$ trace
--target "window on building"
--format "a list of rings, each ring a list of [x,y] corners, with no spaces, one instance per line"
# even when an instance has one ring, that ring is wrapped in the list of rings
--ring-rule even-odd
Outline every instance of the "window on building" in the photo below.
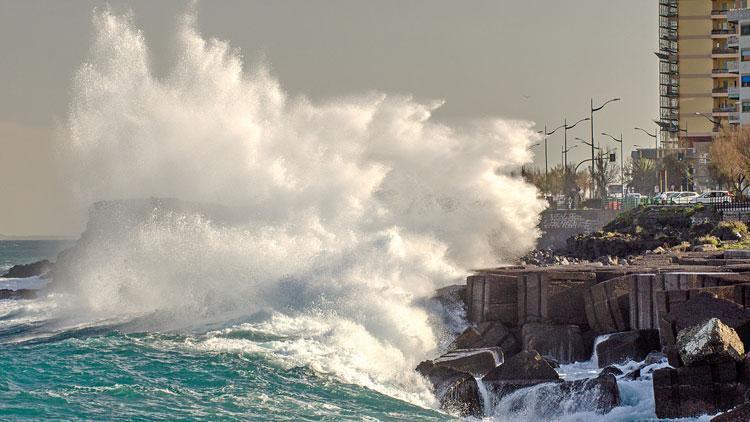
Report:
[[[750,75],[743,75],[741,79],[742,88],[743,87],[750,87]]]
[[[741,35],[750,35],[750,25],[741,25]]]
[[[743,62],[748,61],[750,61],[750,49],[742,49],[741,54],[742,58],[741,59]]]
[[[743,113],[748,112],[750,112],[750,101],[743,101],[742,104],[742,111]]]

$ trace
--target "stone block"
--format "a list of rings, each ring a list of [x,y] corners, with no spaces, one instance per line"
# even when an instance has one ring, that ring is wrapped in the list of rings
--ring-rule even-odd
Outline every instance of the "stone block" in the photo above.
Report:
[[[522,331],[522,340],[523,350],[529,351],[533,350],[545,357],[550,357],[559,363],[564,364],[587,360],[588,356],[585,351],[584,341],[579,327],[574,325],[556,325],[537,323],[528,323],[523,326]]]

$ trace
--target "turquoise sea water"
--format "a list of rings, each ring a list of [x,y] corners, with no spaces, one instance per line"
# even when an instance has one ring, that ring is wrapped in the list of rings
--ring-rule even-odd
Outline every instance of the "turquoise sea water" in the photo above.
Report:
[[[445,420],[448,416],[432,410],[422,408],[357,385],[341,382],[337,377],[318,372],[304,365],[286,364],[268,357],[268,353],[247,348],[213,347],[230,341],[258,345],[272,345],[283,339],[256,331],[244,324],[180,333],[129,332],[102,323],[72,328],[61,328],[47,318],[54,302],[50,297],[28,301],[0,301],[0,420],[32,419],[75,420],[147,420],[158,419],[181,420],[338,420],[342,419],[405,420]],[[33,241],[29,242],[0,242],[0,263],[29,262],[44,258],[52,258],[65,244],[58,242]]]

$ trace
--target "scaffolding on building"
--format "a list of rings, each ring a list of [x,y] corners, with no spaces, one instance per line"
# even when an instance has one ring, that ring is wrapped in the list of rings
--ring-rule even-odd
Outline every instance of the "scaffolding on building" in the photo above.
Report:
[[[678,0],[659,0],[659,50],[656,54],[659,59],[660,115],[658,123],[661,128],[664,146],[670,145],[675,146],[679,133],[679,76],[678,53]]]

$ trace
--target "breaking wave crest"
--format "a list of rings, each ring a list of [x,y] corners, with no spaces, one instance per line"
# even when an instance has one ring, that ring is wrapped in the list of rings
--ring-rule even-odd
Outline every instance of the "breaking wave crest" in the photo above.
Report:
[[[63,130],[60,157],[82,206],[95,201],[129,198],[165,197],[224,207],[231,218],[169,207],[157,201],[135,213],[124,204],[119,213],[94,209],[88,230],[74,252],[62,290],[72,298],[69,313],[80,320],[132,316],[131,328],[148,330],[193,329],[210,333],[194,346],[205,349],[258,352],[292,365],[302,365],[416,403],[431,405],[433,400],[413,370],[418,361],[437,352],[446,328],[435,315],[440,306],[428,301],[435,289],[460,280],[468,268],[505,262],[533,248],[539,211],[543,208],[534,188],[511,174],[531,159],[527,146],[537,138],[528,122],[486,119],[455,127],[432,121],[431,114],[441,102],[421,103],[408,96],[387,95],[375,92],[316,103],[305,97],[290,97],[263,63],[246,70],[239,52],[223,41],[203,38],[195,29],[193,15],[187,15],[177,29],[175,65],[164,75],[154,75],[143,35],[129,19],[102,10],[93,16],[94,35],[90,55],[77,74],[69,118]]]

